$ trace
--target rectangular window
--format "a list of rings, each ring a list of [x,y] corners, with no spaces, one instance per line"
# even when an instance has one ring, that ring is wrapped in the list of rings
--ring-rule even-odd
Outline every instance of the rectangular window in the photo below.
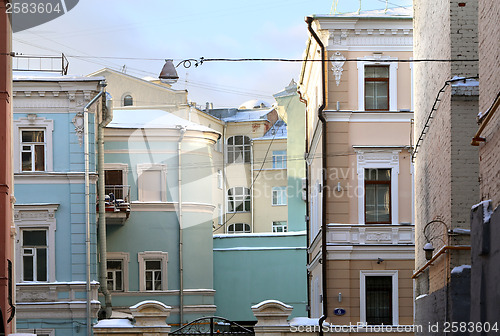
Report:
[[[219,225],[223,225],[224,223],[223,209],[221,204],[218,204],[218,223]]]
[[[248,212],[251,208],[251,204],[250,189],[243,187],[234,187],[228,190],[228,212]]]
[[[393,321],[392,314],[392,288],[393,276],[366,276],[365,279],[366,303],[366,323],[372,325],[392,325]]]
[[[45,139],[45,132],[42,130],[21,130],[21,171],[45,171],[45,146],[46,148]]]
[[[227,163],[250,163],[251,159],[251,139],[246,136],[239,135],[228,138],[227,143]]]
[[[272,155],[273,163],[273,168],[276,169],[282,169],[286,168],[287,152],[285,151],[273,151],[273,157]]]
[[[386,224],[391,223],[391,169],[365,169],[365,223],[370,224]]]
[[[142,202],[166,202],[166,165],[162,164],[138,164],[137,169],[138,179],[137,183],[138,187],[138,200]]]
[[[107,260],[107,283],[109,291],[123,291],[123,267],[122,260]]]
[[[287,188],[285,187],[273,187],[272,190],[272,205],[287,205]]]
[[[273,225],[272,228],[273,232],[279,233],[282,232],[287,232],[287,221],[273,221]]]
[[[48,281],[48,261],[47,230],[22,230],[22,261],[23,263],[22,281]]]
[[[365,66],[365,91],[365,110],[389,110],[389,66]]]
[[[223,189],[223,174],[221,169],[218,169],[217,172],[217,184],[219,189]]]
[[[145,291],[153,291],[162,290],[162,264],[161,260],[145,260]]]

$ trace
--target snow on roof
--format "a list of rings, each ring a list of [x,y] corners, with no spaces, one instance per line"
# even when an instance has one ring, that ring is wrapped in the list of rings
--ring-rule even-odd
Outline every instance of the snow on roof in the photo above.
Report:
[[[228,117],[222,118],[223,121],[228,122],[240,122],[249,121],[266,120],[266,115],[275,109],[271,107],[263,110],[262,109],[254,110],[248,110],[240,111],[240,110],[234,115]]]
[[[104,319],[99,321],[95,326],[94,324],[94,328],[132,328],[133,326],[130,320],[128,319]]]
[[[282,120],[278,120],[262,137],[253,139],[254,140],[260,140],[279,139],[286,139],[287,137],[287,124]]]
[[[455,76],[452,79],[452,86],[464,86],[471,87],[479,86],[479,81],[476,79],[465,79],[465,77]]]
[[[451,272],[451,274],[458,274],[462,273],[465,269],[471,269],[471,265],[462,265],[460,266],[454,267]]]
[[[290,320],[290,326],[319,326],[319,318],[298,317],[295,317]],[[329,326],[329,323],[325,321],[324,323],[323,321],[323,326]]]
[[[247,110],[263,108],[270,108],[271,106],[269,103],[263,100],[259,100],[255,99],[254,100],[250,100],[245,102],[238,107],[238,110]]]
[[[396,17],[412,17],[413,13],[412,5],[408,7],[398,7],[385,9],[369,10],[357,12],[344,13],[342,14],[321,15],[321,17],[366,17],[373,18]]]
[[[86,82],[93,81],[100,81],[106,79],[102,76],[89,78],[89,77],[74,75],[62,75],[59,73],[54,72],[32,71],[13,71],[12,76],[13,74],[13,81],[23,81],[27,80],[36,81],[88,81]]]
[[[303,231],[292,231],[280,233],[269,232],[255,233],[249,233],[217,234],[213,235],[213,238],[232,238],[253,237],[270,237],[291,236],[306,235],[307,232],[305,230]]]
[[[483,222],[486,223],[490,221],[493,211],[491,209],[491,200],[486,200],[472,206],[471,209],[472,210],[473,210],[482,205],[483,209]]]
[[[194,123],[174,115],[172,113],[156,109],[115,109],[113,112],[113,119],[107,128],[129,128],[133,129],[140,128],[170,128],[185,127],[189,130],[193,130],[207,132],[212,132],[217,133],[216,131],[205,126]]]
[[[136,309],[143,305],[148,304],[155,304],[160,306],[164,308],[165,309],[171,309],[171,307],[159,301],[153,300],[144,300],[146,301],[142,301],[130,307],[130,309]]]
[[[276,98],[294,95],[297,94],[297,83],[292,79],[288,86],[283,90],[273,95],[274,98]]]
[[[250,307],[253,309],[257,309],[267,304],[273,303],[271,304],[277,304],[284,307],[284,308],[293,309],[293,306],[288,305],[280,301],[270,299],[272,300],[266,300],[259,303]]]

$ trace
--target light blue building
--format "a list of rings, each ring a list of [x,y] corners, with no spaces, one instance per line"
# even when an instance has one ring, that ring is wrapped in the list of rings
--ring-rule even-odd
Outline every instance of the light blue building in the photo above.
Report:
[[[14,80],[14,93],[13,150],[16,199],[14,217],[16,232],[16,315],[18,332],[33,332],[52,336],[85,335],[88,324],[94,322],[100,305],[97,300],[96,245],[96,222],[95,199],[96,184],[95,139],[95,121],[96,111],[100,111],[100,101],[96,101],[86,112],[85,108],[100,91],[99,78],[63,77],[28,77],[16,76]],[[85,135],[88,129],[88,160],[86,165],[85,154],[86,142]]]
[[[109,197],[106,209],[107,273],[108,288],[110,292],[114,317],[128,316],[130,306],[145,300],[156,300],[172,307],[172,313],[167,322],[176,328],[181,322],[185,323],[202,316],[215,314],[214,298],[212,230],[217,201],[214,196],[218,176],[214,172],[213,151],[220,134],[212,129],[192,122],[160,109],[126,108],[114,109],[113,121],[105,128],[105,167],[106,193]]]

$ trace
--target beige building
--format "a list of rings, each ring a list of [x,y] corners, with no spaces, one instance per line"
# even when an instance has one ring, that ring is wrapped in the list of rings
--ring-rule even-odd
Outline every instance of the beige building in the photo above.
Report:
[[[338,325],[365,323],[372,325],[413,325],[413,293],[411,276],[414,266],[414,237],[412,196],[413,166],[411,162],[410,138],[413,114],[412,79],[412,65],[406,61],[412,58],[412,25],[411,8],[395,10],[362,12],[358,14],[330,15],[315,15],[306,19],[310,35],[306,48],[299,86],[302,99],[307,101],[307,167],[309,251],[308,259],[310,316]]]

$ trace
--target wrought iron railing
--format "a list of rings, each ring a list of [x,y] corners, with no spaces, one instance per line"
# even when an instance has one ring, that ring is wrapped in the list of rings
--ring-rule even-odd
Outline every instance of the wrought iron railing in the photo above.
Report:
[[[227,335],[250,336],[255,336],[254,331],[244,327],[234,322],[221,317],[211,316],[213,317],[203,317],[195,320],[171,333],[171,335],[184,336],[206,336]]]
[[[130,185],[105,185],[105,207],[107,212],[123,212],[121,211],[130,212]]]

